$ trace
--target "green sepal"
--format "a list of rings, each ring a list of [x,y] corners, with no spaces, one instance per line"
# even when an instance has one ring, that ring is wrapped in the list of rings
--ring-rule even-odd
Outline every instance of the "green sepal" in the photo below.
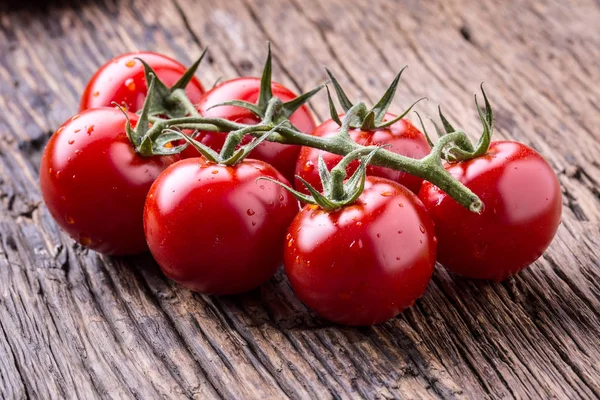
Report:
[[[258,107],[261,109],[265,109],[269,100],[273,97],[272,92],[272,66],[271,45],[268,41],[268,48],[267,57],[261,78],[260,83],[260,90],[258,100]]]
[[[475,155],[478,156],[482,155],[486,153],[490,145],[493,132],[493,114],[491,106],[483,88],[483,82],[480,86],[484,99],[486,111],[485,118],[483,114],[477,100],[477,96],[475,94],[474,98],[478,113],[483,126],[483,132],[476,146]]]
[[[185,140],[188,144],[192,146],[204,157],[211,162],[218,163],[220,162],[220,157],[218,153],[213,150],[209,147],[180,131],[172,129],[165,129],[162,134],[170,134],[176,140],[181,139]]]
[[[149,111],[151,106],[150,101],[145,101],[137,122],[135,130],[131,126],[131,122],[126,110],[120,105],[114,102],[112,103],[125,115],[126,121],[125,129],[128,138],[134,147],[136,152],[144,156],[152,156],[152,140],[146,136],[149,130],[150,130],[148,116],[149,118]],[[150,73],[148,78],[149,86],[149,91],[154,90],[157,80],[154,74]]]
[[[328,99],[330,115],[331,119],[335,122],[341,127],[342,123],[340,119],[334,103],[328,86],[326,86],[326,88]]]
[[[442,124],[446,133],[451,133],[456,131],[456,130],[445,117],[442,112],[441,110],[441,106],[438,106],[438,111],[440,119],[442,122]]]
[[[296,190],[280,181],[267,177],[260,177],[256,179],[256,183],[261,180],[265,180],[276,184],[282,187],[287,190],[299,200],[305,203],[309,204],[313,204],[312,202],[313,200],[311,196],[307,195]],[[302,177],[295,176],[299,179]]]
[[[216,107],[227,106],[231,106],[240,107],[246,109],[250,111],[258,117],[263,118],[264,116],[264,110],[257,105],[249,102],[238,100],[231,100],[225,102],[219,103],[212,106],[207,109],[208,110],[212,109]]]
[[[335,90],[342,109],[346,112],[353,106],[352,102],[348,98],[343,89],[337,80],[334,76],[329,69],[325,68],[328,75],[333,85]]]
[[[170,132],[163,132],[152,144],[152,151],[153,155],[157,155],[166,156],[171,155],[178,154],[182,151],[190,145],[187,141],[183,144],[175,146],[166,147],[166,145],[175,141],[180,140],[180,134],[174,134]]]
[[[385,115],[390,106],[396,92],[399,81],[403,72],[408,66],[404,66],[400,71],[390,85],[382,97],[372,109],[375,114],[375,124],[378,124],[382,122]]]
[[[409,106],[403,113],[399,115],[395,118],[391,120],[383,122],[380,122],[377,126],[378,129],[380,129],[388,127],[392,125],[405,117],[414,107],[418,103],[423,100],[427,100],[427,97],[422,97]]]
[[[376,129],[376,116],[375,112],[373,110],[369,111],[368,111],[362,122],[361,127],[362,130],[366,131]]]
[[[415,111],[415,115],[416,114],[418,118],[424,135],[431,149],[432,148],[434,147],[434,144],[429,135],[427,131],[423,121],[419,113]]]
[[[327,167],[321,153],[319,153],[318,160],[318,166],[317,166],[321,183],[322,181],[323,193],[327,196],[329,196],[331,191],[330,187],[331,183],[331,176],[330,172]]]
[[[265,133],[258,138],[254,138],[251,142],[237,149],[231,157],[226,159],[221,158],[220,163],[227,165],[233,165],[239,162],[245,158],[258,146],[263,142],[271,135],[277,131],[285,122],[281,122],[270,130]]]
[[[321,85],[309,91],[304,93],[289,101],[282,104],[282,114],[284,117],[289,119],[294,112],[304,105],[316,94],[326,85]]]
[[[156,78],[156,82],[153,90],[148,89],[148,97],[147,102],[150,104],[149,115],[166,115],[172,118],[176,118],[185,117],[187,114],[186,110],[177,102],[172,100],[171,96],[176,90],[185,89],[188,84],[192,80],[197,69],[206,54],[207,49],[205,49],[200,56],[172,87],[168,87],[160,79]],[[146,63],[143,59],[136,57],[143,65],[147,83],[150,82],[150,76],[153,75],[156,77],[156,73],[150,65]]]
[[[198,58],[185,72],[181,77],[170,89],[171,94],[175,89],[185,89],[189,83],[193,78],[198,68],[206,54],[208,47],[206,47]]]

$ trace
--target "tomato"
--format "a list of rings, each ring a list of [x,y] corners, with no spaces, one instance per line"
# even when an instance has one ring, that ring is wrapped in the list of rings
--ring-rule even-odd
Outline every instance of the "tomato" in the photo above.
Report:
[[[230,100],[240,100],[253,103],[257,102],[260,89],[260,79],[247,77],[227,81],[220,84],[206,93],[197,105],[198,110],[203,117],[222,118],[241,123],[250,124],[257,124],[261,120],[250,111],[240,107],[230,106],[211,107]],[[251,154],[252,158],[264,161],[272,165],[279,171],[291,182],[294,177],[295,164],[300,148],[294,145],[286,145],[265,141],[258,146]],[[312,115],[307,106],[303,104],[290,118],[291,123],[298,129],[305,133],[311,133],[316,126]],[[217,151],[221,150],[227,134],[215,132],[201,132],[197,140]],[[294,99],[297,95],[279,83],[272,82],[272,94],[284,102]],[[198,152],[190,147],[182,153],[183,157],[198,157]],[[249,142],[252,137],[247,137],[245,143]]]
[[[40,181],[42,196],[49,211],[60,227],[74,239],[79,241],[84,246],[102,253],[119,255],[140,253],[147,249],[143,228],[143,209],[146,196],[152,183],[167,166],[178,160],[179,156],[144,158],[136,153],[125,132],[126,119],[124,114],[116,108],[99,108],[85,111],[65,122],[50,139],[43,153],[40,170]],[[133,126],[138,121],[137,115],[128,113]]]
[[[269,279],[281,264],[285,231],[299,209],[294,197],[283,188],[269,181],[255,181],[262,176],[288,183],[286,179],[270,165],[258,160],[247,159],[233,166],[210,163],[203,158],[189,158],[173,165],[161,174],[150,190],[144,210],[144,224],[147,241],[152,254],[166,276],[188,288],[202,293],[219,294],[231,294],[243,292],[257,287]]]
[[[403,186],[389,180],[377,177],[367,177],[364,191],[354,204],[329,212],[312,205],[305,206],[292,222],[288,231],[284,255],[285,270],[296,296],[319,315],[333,322],[350,325],[370,325],[379,323],[396,316],[424,293],[434,269],[436,250],[436,241],[433,223],[425,208],[416,196]]]
[[[554,172],[546,160],[532,149],[521,143],[506,141],[493,142],[485,155],[471,160],[449,164],[445,167],[452,175],[479,196],[485,206],[483,213],[479,215],[469,211],[432,184],[425,182],[419,196],[429,211],[436,225],[436,231],[439,239],[438,256],[440,263],[451,271],[466,277],[500,281],[528,266],[541,256],[552,240],[560,224],[562,205],[560,184]]]
[[[141,110],[147,94],[147,87],[144,68],[141,62],[135,58],[142,59],[155,70],[157,77],[169,87],[175,84],[186,71],[186,67],[178,62],[164,55],[151,52],[134,52],[120,55],[102,66],[89,81],[80,102],[80,111],[93,108],[112,106],[113,101],[133,112]],[[194,76],[186,88],[186,92],[190,100],[194,103],[198,102],[204,92],[202,84]]]
[[[350,129],[349,134],[354,141],[364,146],[388,144],[387,150],[412,158],[419,159],[429,154],[430,147],[424,135],[406,119],[402,119],[389,127],[370,131],[364,131],[360,129]],[[322,190],[318,169],[318,158],[321,154],[329,170],[336,165],[342,158],[342,156],[309,147],[302,147],[298,159],[295,172],[318,190]],[[371,176],[380,176],[397,182],[405,186],[415,193],[418,193],[423,180],[407,173],[378,166],[369,166],[366,173]],[[321,124],[312,134],[320,137],[328,137],[338,133],[340,128],[336,122],[331,119]],[[349,175],[353,173],[359,165],[358,161],[353,161],[347,169]],[[297,178],[295,184],[297,189],[304,193],[309,194],[304,186]],[[383,121],[394,119],[394,115],[387,113]]]

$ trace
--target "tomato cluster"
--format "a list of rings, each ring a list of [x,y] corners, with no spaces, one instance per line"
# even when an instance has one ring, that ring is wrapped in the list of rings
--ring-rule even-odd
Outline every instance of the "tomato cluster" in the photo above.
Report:
[[[561,187],[548,162],[528,145],[506,141],[486,143],[479,152],[455,147],[446,152],[445,171],[482,200],[486,208],[475,214],[432,183],[423,180],[427,172],[411,174],[385,164],[367,165],[383,145],[388,158],[424,160],[433,154],[430,138],[404,118],[386,112],[400,74],[373,110],[351,103],[330,74],[344,112],[338,115],[330,97],[332,117],[318,126],[305,102],[314,92],[300,96],[270,79],[270,54],[262,78],[245,77],[222,82],[207,92],[196,77],[180,63],[159,53],[124,53],[101,67],[89,82],[81,100],[79,113],[65,122],[48,141],[40,166],[40,185],[45,204],[60,227],[83,246],[108,255],[136,254],[149,250],[167,277],[190,289],[206,294],[232,294],[254,289],[269,279],[282,263],[297,298],[325,319],[348,325],[373,325],[394,317],[424,294],[437,261],[452,272],[471,278],[502,280],[528,266],[547,249],[561,220]],[[324,140],[346,134],[346,148],[374,149],[367,158],[364,151],[327,151],[314,145],[316,138]],[[280,138],[283,126],[299,134],[293,145]],[[491,110],[485,98],[490,118],[481,120],[491,132]],[[454,132],[442,115],[448,133]]]

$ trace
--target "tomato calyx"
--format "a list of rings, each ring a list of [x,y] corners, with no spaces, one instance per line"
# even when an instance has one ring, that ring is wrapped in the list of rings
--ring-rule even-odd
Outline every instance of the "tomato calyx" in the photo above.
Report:
[[[232,100],[216,104],[207,109],[209,110],[216,107],[227,106],[233,106],[243,108],[253,113],[263,122],[267,116],[270,101],[275,98],[272,91],[272,65],[271,46],[269,41],[267,56],[261,77],[259,94],[257,103],[253,103],[240,100]],[[274,113],[270,117],[270,121],[275,123],[288,122],[290,117],[301,107],[307,103],[310,99],[322,89],[326,85],[321,85],[313,89],[300,95],[289,101],[281,103]]]
[[[166,135],[152,135],[153,130],[150,126],[149,115],[152,104],[150,98],[155,86],[157,79],[154,74],[150,73],[148,80],[149,84],[148,89],[149,94],[140,113],[135,128],[132,128],[130,119],[126,110],[120,105],[113,103],[125,116],[127,122],[125,128],[127,136],[137,153],[144,157],[173,155],[181,152],[188,144],[173,146],[169,144],[175,139]]]
[[[443,114],[440,107],[438,107],[439,116],[444,129],[442,130],[436,122],[431,119],[439,139],[442,140],[445,136],[457,133],[462,133],[462,135],[455,135],[456,139],[447,141],[441,148],[440,157],[451,163],[468,160],[485,155],[490,146],[493,132],[493,112],[482,83],[480,86],[484,99],[485,105],[485,115],[480,106],[477,99],[477,95],[474,95],[475,104],[483,127],[483,131],[476,145],[471,142],[462,130],[454,128]],[[428,142],[433,149],[435,147],[427,131],[419,114],[416,113]]]
[[[364,190],[367,170],[369,163],[373,157],[382,147],[377,146],[370,146],[357,149],[352,151],[342,158],[339,163],[329,171],[321,155],[319,155],[318,162],[318,169],[323,189],[323,194],[314,188],[311,184],[298,175],[297,177],[307,189],[310,195],[302,193],[280,182],[267,178],[258,178],[271,181],[283,187],[291,193],[299,200],[305,203],[316,205],[327,211],[333,211],[352,204],[357,200]],[[348,164],[357,159],[360,159],[360,165],[348,180],[346,180]]]
[[[369,110],[364,103],[357,103],[356,113],[349,125],[352,128],[359,128],[364,131],[369,131],[386,128],[404,118],[417,103],[427,98],[424,97],[419,99],[412,104],[401,114],[392,120],[384,121],[385,116],[394,98],[402,73],[408,67],[406,66],[401,69],[378,102]],[[355,105],[351,102],[341,86],[330,70],[326,68],[326,71],[335,90],[339,103],[346,114]],[[326,87],[328,98],[331,119],[342,127],[342,122],[339,117],[335,105],[328,87]]]
[[[146,100],[149,104],[148,114],[152,116],[159,115],[163,115],[172,118],[177,118],[184,117],[188,115],[198,116],[199,115],[195,108],[189,106],[189,101],[185,93],[186,87],[193,78],[195,73],[204,57],[207,51],[206,47],[199,57],[186,71],[181,77],[173,86],[169,87],[157,77],[157,75],[153,68],[141,58],[136,57],[143,65],[147,83],[151,81],[151,77],[155,76],[155,83],[151,91],[149,84],[148,86],[148,95]]]

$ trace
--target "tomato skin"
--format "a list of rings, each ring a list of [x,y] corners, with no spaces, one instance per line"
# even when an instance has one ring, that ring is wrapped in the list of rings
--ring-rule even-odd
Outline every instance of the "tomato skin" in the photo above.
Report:
[[[185,66],[173,59],[161,54],[150,52],[133,52],[120,55],[101,66],[90,80],[87,85],[80,102],[80,111],[93,108],[106,107],[111,107],[113,101],[132,112],[136,112],[142,109],[147,93],[147,85],[143,65],[136,57],[142,59],[154,69],[158,78],[160,79],[169,87],[175,84],[187,70]],[[198,79],[193,77],[186,88],[186,92],[190,100],[194,103],[199,101],[204,92],[204,88]]]
[[[171,166],[157,179],[151,189],[146,202],[144,214],[144,223],[147,242],[155,259],[167,277],[192,290],[210,294],[233,294],[247,291],[257,287],[269,279],[281,264],[286,229],[298,210],[298,203],[290,193],[275,183],[255,180],[260,177],[269,177],[287,183],[284,177],[270,165],[258,160],[247,159],[231,167],[210,163],[202,158],[190,158]]]
[[[354,141],[364,146],[389,144],[387,150],[412,158],[419,159],[430,153],[430,147],[424,135],[406,119],[402,119],[389,127],[372,131],[364,131],[360,129],[352,129],[348,132]],[[318,156],[321,154],[329,170],[342,160],[342,156],[309,147],[302,147],[299,155],[295,173],[307,181],[320,192],[322,187],[318,171]],[[423,181],[421,178],[399,171],[377,166],[368,166],[368,175],[386,178],[397,182],[407,187],[414,193],[418,193]],[[330,119],[322,124],[313,132],[313,136],[328,137],[337,134],[340,128],[336,122]],[[359,161],[353,161],[347,169],[349,176],[354,172],[359,165]],[[302,192],[308,194],[307,188],[296,178],[295,187]],[[396,117],[388,112],[384,120],[390,120]]]
[[[402,185],[379,177],[367,177],[365,190],[356,203],[333,212],[328,212],[310,205],[304,207],[289,227],[284,256],[285,270],[295,294],[304,303],[321,316],[336,323],[359,326],[377,324],[396,316],[424,293],[434,270],[436,250],[436,242],[433,223],[425,208],[416,196]]]
[[[153,182],[166,167],[177,160],[180,156],[144,158],[136,153],[125,133],[126,118],[120,110],[113,108],[99,108],[86,111],[66,121],[50,139],[43,153],[40,169],[40,181],[42,196],[49,211],[60,227],[73,238],[83,245],[100,253],[119,255],[140,253],[147,250],[143,229],[143,208],[147,192]],[[129,113],[129,117],[134,127],[138,119],[137,115]]]
[[[217,104],[232,100],[240,100],[253,103],[257,102],[260,89],[260,78],[246,77],[230,80],[222,83],[207,92],[197,105],[198,112],[205,117],[226,119],[240,123],[255,124],[259,122],[259,118],[249,111],[240,107],[225,106],[209,108]],[[251,154],[252,158],[264,161],[272,165],[279,171],[292,183],[294,176],[295,164],[300,148],[294,145],[286,145],[265,141],[256,148]],[[316,127],[313,116],[308,107],[304,105],[291,115],[290,120],[292,124],[302,132],[311,133]],[[221,151],[227,134],[215,132],[201,132],[197,139],[214,150]],[[282,85],[272,82],[272,94],[284,102],[294,99],[297,95]],[[194,148],[190,147],[182,153],[184,158],[191,157],[198,157],[198,153]],[[252,139],[248,136],[244,142],[246,143]]]
[[[560,224],[562,205],[560,184],[552,168],[542,156],[524,144],[508,141],[492,142],[486,155],[467,161],[447,165],[446,169],[456,178],[477,194],[484,203],[485,207],[481,215],[470,212],[432,184],[425,182],[419,196],[429,211],[436,225],[436,231],[439,239],[438,259],[447,269],[465,277],[500,281],[528,266],[541,256],[552,240]]]

